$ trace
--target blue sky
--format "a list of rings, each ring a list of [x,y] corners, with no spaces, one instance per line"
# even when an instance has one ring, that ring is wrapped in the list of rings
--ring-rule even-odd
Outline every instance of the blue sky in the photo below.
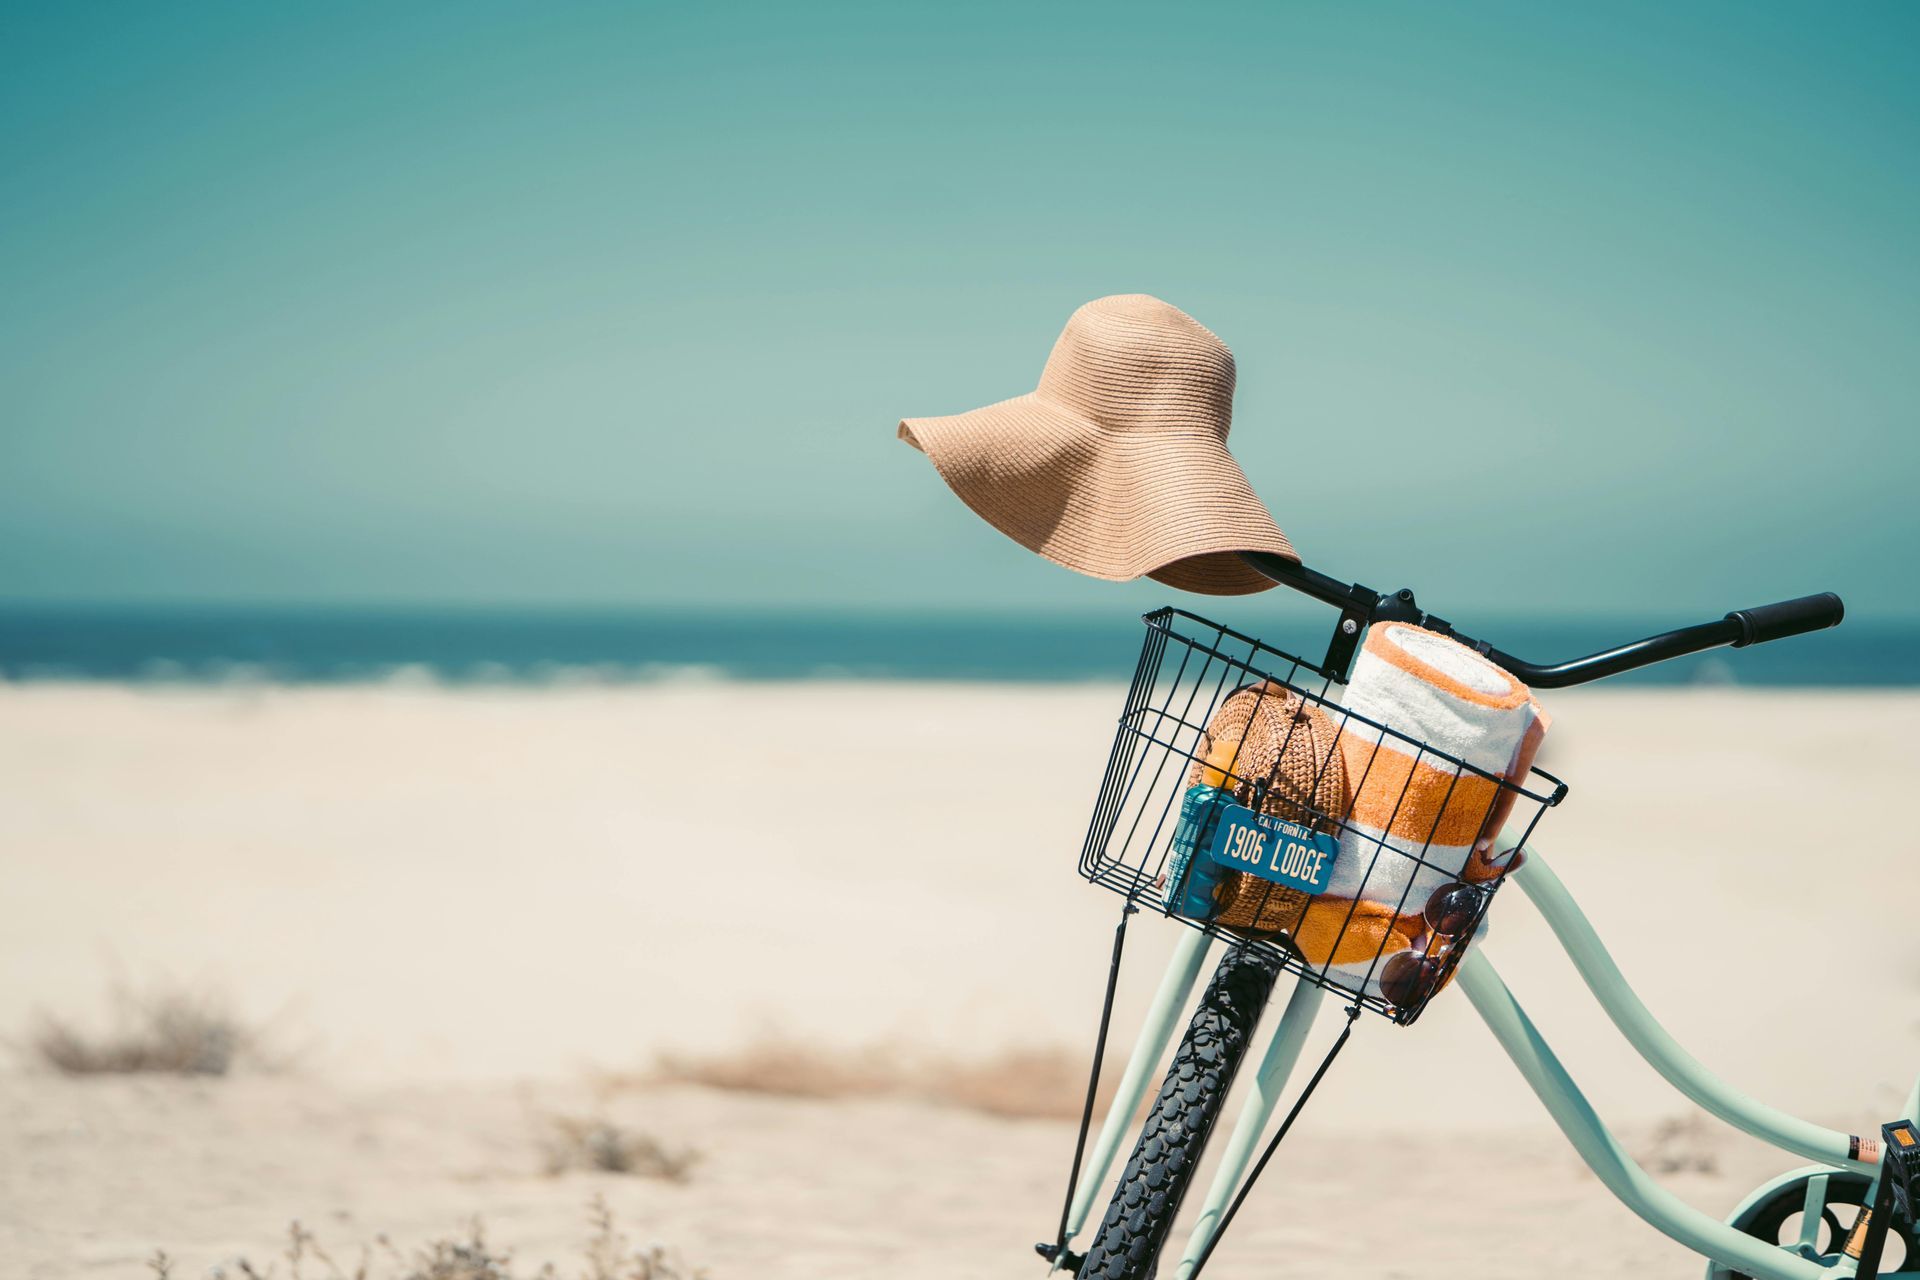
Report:
[[[1920,8],[1900,5],[492,6],[4,6],[0,37],[0,599],[1105,608],[1154,603],[1170,592],[1077,579],[987,530],[892,433],[898,416],[954,412],[1028,390],[1070,310],[1103,293],[1151,291],[1193,313],[1233,345],[1241,368],[1233,448],[1308,562],[1385,588],[1409,582],[1442,611],[1702,613],[1832,586],[1864,615],[1920,612],[1917,397],[1920,340]]]

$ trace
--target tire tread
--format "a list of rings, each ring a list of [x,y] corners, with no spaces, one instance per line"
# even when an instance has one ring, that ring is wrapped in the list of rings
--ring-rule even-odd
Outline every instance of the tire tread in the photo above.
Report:
[[[1279,960],[1265,949],[1237,947],[1225,954],[1204,992],[1078,1274],[1078,1280],[1150,1280],[1159,1257],[1259,1019],[1279,973]]]

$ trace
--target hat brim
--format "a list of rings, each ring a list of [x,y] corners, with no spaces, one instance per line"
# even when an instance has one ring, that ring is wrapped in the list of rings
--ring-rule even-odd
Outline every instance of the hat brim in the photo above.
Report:
[[[1019,544],[1071,570],[1116,582],[1148,576],[1177,589],[1215,595],[1251,594],[1276,585],[1240,560],[1239,551],[1266,551],[1296,561],[1300,558],[1255,494],[1234,458],[1210,431],[1122,433],[1107,430],[1034,392],[959,415],[901,420],[899,437],[925,453],[956,495],[977,514]]]

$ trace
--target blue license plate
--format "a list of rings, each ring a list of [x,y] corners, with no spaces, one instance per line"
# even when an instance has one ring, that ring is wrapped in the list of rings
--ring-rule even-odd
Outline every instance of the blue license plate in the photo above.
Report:
[[[1236,803],[1221,807],[1206,851],[1209,858],[1220,866],[1311,893],[1322,893],[1329,883],[1338,851],[1338,838],[1284,818],[1259,813]]]

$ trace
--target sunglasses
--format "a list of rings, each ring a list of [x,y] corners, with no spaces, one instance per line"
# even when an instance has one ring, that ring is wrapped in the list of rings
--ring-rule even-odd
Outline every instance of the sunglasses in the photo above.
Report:
[[[1429,898],[1422,912],[1431,936],[1418,948],[1397,953],[1386,960],[1380,971],[1381,995],[1400,1008],[1418,1007],[1436,991],[1446,972],[1448,957],[1455,946],[1461,944],[1484,910],[1489,891],[1479,886],[1461,881],[1439,886]]]

